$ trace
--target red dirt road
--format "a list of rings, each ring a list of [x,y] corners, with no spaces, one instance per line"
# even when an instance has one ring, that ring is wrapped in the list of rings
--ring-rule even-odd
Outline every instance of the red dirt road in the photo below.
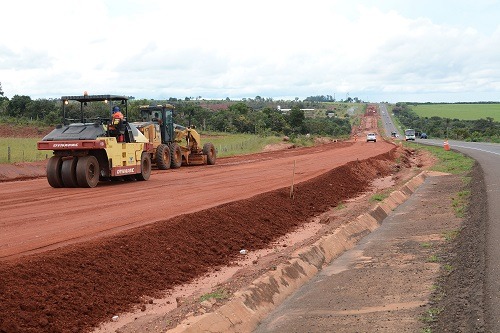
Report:
[[[0,200],[2,208],[2,219],[0,223],[0,261],[35,252],[40,252],[67,244],[96,238],[157,221],[164,220],[183,214],[197,211],[232,201],[248,198],[260,193],[291,185],[294,160],[296,164],[295,175],[295,183],[305,181],[350,161],[366,159],[389,151],[394,146],[382,141],[375,144],[363,142],[349,143],[335,143],[314,147],[258,154],[218,160],[216,166],[184,167],[178,170],[162,171],[155,171],[148,182],[118,182],[100,183],[98,187],[93,189],[70,188],[58,189],[51,188],[45,179],[0,183]]]
[[[178,170],[155,171],[148,182],[116,182],[102,183],[95,189],[52,189],[44,178],[22,181],[0,182],[0,202],[3,214],[0,225],[0,333],[34,332],[87,332],[116,315],[143,308],[155,297],[161,297],[165,292],[234,262],[243,248],[253,251],[268,248],[272,242],[333,207],[366,191],[375,178],[388,175],[408,166],[408,152],[387,142],[368,143],[358,140],[358,142],[335,143],[309,148],[294,149],[220,159],[215,166],[185,167]],[[295,197],[291,200],[288,194],[295,162]],[[11,175],[0,167],[0,174]]]

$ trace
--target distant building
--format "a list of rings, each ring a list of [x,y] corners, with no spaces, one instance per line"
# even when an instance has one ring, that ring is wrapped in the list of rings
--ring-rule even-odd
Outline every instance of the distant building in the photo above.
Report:
[[[279,106],[281,105],[278,105],[277,108],[278,111],[280,111],[285,114],[290,112],[292,110],[289,108],[284,109]],[[310,109],[312,108],[307,108],[303,109],[299,109],[302,111],[307,112],[311,112],[316,110],[314,108]]]

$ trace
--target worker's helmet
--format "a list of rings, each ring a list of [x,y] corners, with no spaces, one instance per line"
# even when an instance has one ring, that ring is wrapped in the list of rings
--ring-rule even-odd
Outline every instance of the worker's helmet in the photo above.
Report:
[[[121,109],[117,106],[114,106],[112,112],[113,110],[113,113],[121,111],[119,110]]]

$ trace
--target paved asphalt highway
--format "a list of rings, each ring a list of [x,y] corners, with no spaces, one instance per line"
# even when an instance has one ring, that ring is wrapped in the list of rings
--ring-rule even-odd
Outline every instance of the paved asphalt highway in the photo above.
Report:
[[[390,137],[391,136],[391,132],[396,132],[401,138],[401,134],[394,123],[387,109],[387,105],[385,104],[380,104],[379,106],[382,123],[384,127],[386,136]]]
[[[448,140],[451,149],[458,151],[476,160],[482,166],[487,192],[487,207],[486,248],[485,297],[484,301],[486,314],[486,332],[500,332],[500,144],[477,142],[468,142]],[[390,136],[390,132],[394,131],[395,127],[385,104],[380,104],[380,111],[383,125],[388,136]],[[443,147],[444,141],[435,139],[416,139],[417,143],[439,146]]]
[[[487,201],[488,213],[486,235],[486,249],[485,296],[484,303],[486,307],[486,322],[487,332],[500,332],[500,166],[500,144],[472,142],[465,142],[449,140],[448,142],[451,148],[471,157],[477,161],[481,166],[483,170],[487,192]],[[443,140],[416,140],[421,143],[443,146]]]

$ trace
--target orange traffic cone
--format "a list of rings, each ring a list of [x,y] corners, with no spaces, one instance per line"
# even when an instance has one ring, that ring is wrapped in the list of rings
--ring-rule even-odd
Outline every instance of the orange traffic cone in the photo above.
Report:
[[[443,145],[445,150],[448,151],[450,150],[450,146],[447,140],[445,140]]]

